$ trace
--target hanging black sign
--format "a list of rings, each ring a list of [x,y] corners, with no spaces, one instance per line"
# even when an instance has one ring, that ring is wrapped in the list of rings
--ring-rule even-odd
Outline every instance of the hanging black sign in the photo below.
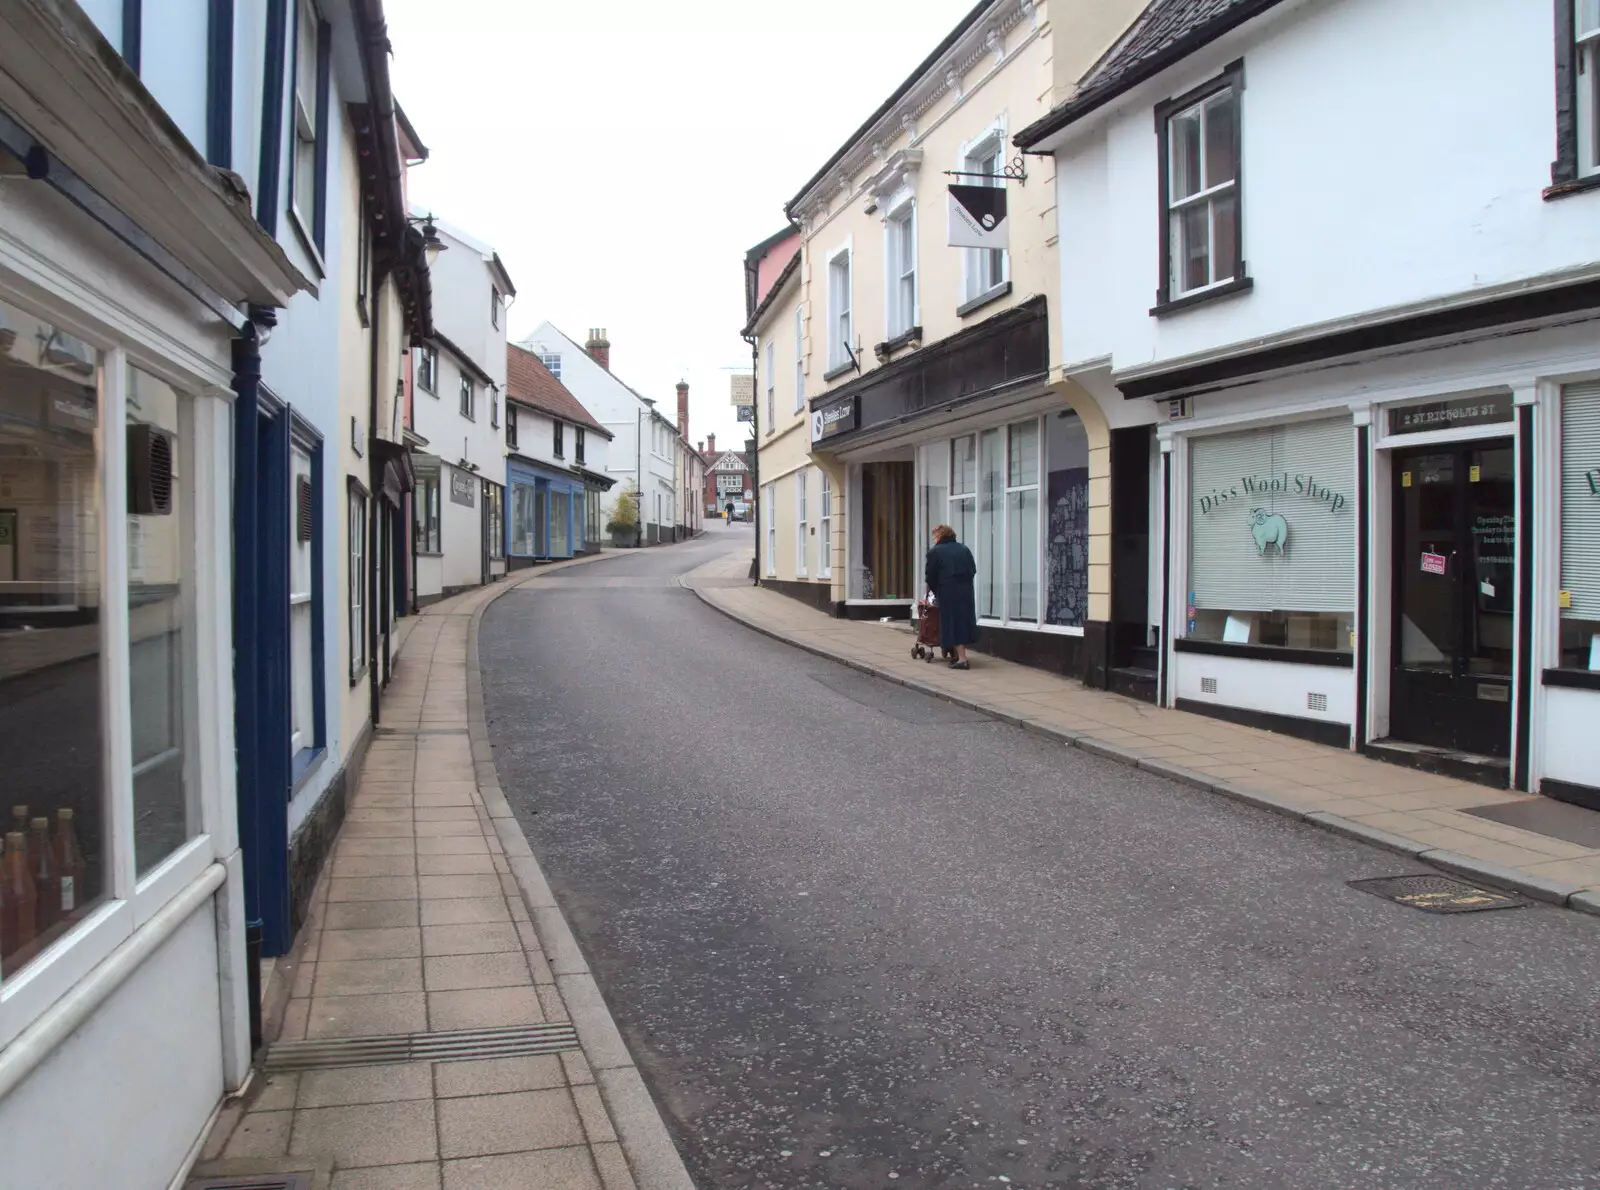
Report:
[[[1007,216],[1007,192],[1005,187],[953,184],[948,187],[949,193],[948,206],[949,246],[986,249],[1004,249],[1008,247],[1009,227]]]

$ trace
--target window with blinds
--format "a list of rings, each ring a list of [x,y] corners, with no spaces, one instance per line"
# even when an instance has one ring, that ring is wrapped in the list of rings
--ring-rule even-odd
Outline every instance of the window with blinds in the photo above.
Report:
[[[1354,610],[1356,577],[1355,438],[1351,421],[1341,418],[1278,426],[1193,440],[1189,451],[1190,489],[1190,634],[1230,641],[1344,649],[1350,647],[1343,620]],[[1332,622],[1307,621],[1293,613],[1337,613]]]
[[[1563,666],[1600,670],[1600,382],[1567,386],[1562,390],[1561,463],[1561,649]]]

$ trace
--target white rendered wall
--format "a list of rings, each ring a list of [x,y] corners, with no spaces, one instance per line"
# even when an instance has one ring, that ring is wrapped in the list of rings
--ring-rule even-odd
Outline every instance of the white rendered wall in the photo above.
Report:
[[[1600,787],[1600,692],[1560,687],[1545,687],[1543,723],[1538,729],[1542,737],[1543,776],[1578,784]]]
[[[444,464],[440,469],[441,542],[443,549],[442,581],[445,588],[480,586],[482,578],[482,558],[481,517],[483,496],[478,476]],[[474,487],[474,503],[471,508],[455,502],[451,496],[452,479],[459,474]]]
[[[1251,660],[1205,654],[1175,652],[1171,654],[1172,690],[1179,699],[1338,724],[1352,724],[1355,716],[1355,676],[1352,668]],[[1322,713],[1308,709],[1308,693],[1326,694],[1327,710]],[[1201,679],[1207,677],[1216,678],[1217,692],[1211,695],[1201,690]]]

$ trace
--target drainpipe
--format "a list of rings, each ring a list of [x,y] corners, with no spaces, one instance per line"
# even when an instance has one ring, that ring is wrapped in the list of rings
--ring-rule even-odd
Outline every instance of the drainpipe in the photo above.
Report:
[[[379,568],[376,564],[379,520],[382,495],[382,475],[376,443],[379,406],[378,368],[382,302],[380,292],[388,272],[369,263],[372,279],[369,285],[371,313],[369,371],[369,413],[366,437],[370,494],[368,504],[368,539],[364,559],[368,592],[366,613],[368,644],[368,678],[372,726],[375,733],[381,719],[380,706],[381,689],[378,660],[376,653],[378,637],[378,598]]]
[[[636,511],[638,536],[636,540],[636,547],[643,545],[643,520],[644,510],[642,502],[643,493],[642,474],[642,420],[643,410],[642,406],[636,410]]]

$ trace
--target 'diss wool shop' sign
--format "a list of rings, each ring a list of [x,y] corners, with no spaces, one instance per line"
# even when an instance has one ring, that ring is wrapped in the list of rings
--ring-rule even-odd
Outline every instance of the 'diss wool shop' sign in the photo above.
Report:
[[[1264,498],[1298,495],[1325,505],[1330,514],[1337,514],[1348,506],[1348,498],[1309,474],[1291,474],[1286,472],[1275,476],[1242,476],[1237,483],[1198,496],[1200,514],[1205,515],[1222,508]]]

